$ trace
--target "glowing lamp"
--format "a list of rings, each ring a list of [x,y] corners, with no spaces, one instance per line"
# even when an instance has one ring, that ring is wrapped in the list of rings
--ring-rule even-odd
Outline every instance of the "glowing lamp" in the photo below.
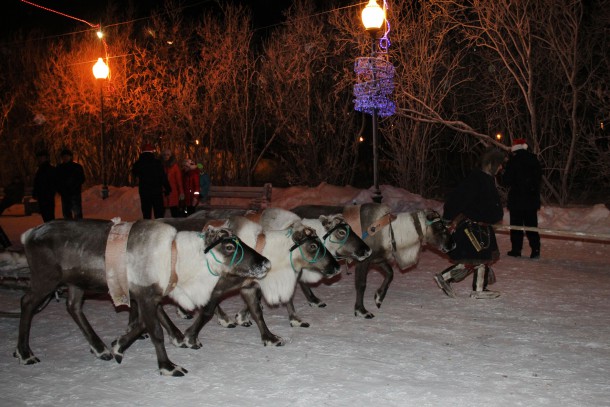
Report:
[[[109,73],[109,69],[107,65],[104,62],[102,58],[98,58],[98,61],[94,64],[93,69],[93,74],[96,79],[105,79],[108,77]]]
[[[363,10],[361,15],[363,24],[365,28],[369,31],[375,31],[380,29],[386,17],[385,12],[378,4],[376,0],[370,0],[366,7]]]

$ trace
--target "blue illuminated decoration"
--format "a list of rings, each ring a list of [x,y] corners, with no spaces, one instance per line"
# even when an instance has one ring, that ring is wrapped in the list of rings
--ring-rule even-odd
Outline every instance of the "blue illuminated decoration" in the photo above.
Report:
[[[395,72],[394,66],[384,58],[378,57],[361,57],[356,59],[354,70],[357,75],[357,82],[354,87],[355,103],[355,110],[366,113],[371,114],[376,110],[378,115],[382,117],[390,116],[394,114],[396,109],[395,103],[388,98],[394,88],[394,84],[393,80]]]
[[[387,117],[393,115],[396,109],[396,105],[389,97],[394,88],[394,80],[395,68],[388,60],[388,49],[391,43],[389,38],[390,24],[386,17],[384,34],[379,40],[377,53],[374,48],[372,57],[361,57],[356,59],[354,69],[357,76],[354,88],[354,96],[355,110],[369,114],[375,113],[382,117]],[[388,8],[387,1],[383,0],[384,11]]]

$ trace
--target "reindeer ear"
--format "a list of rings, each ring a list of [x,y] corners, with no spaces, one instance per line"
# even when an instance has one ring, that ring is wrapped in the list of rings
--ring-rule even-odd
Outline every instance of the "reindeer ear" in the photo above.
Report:
[[[306,226],[303,230],[304,234],[308,237],[315,236],[316,234],[315,230],[311,228],[307,227]]]
[[[299,229],[295,230],[296,229],[291,229],[292,231],[292,236],[291,234],[292,239],[294,242],[298,242],[302,241],[305,237],[305,233],[304,235],[303,230]]]
[[[303,224],[301,219],[295,219],[287,226],[285,227],[288,229],[296,229],[300,230],[304,228]]]
[[[329,216],[321,215],[320,214],[319,219],[320,221],[325,228],[332,220]]]

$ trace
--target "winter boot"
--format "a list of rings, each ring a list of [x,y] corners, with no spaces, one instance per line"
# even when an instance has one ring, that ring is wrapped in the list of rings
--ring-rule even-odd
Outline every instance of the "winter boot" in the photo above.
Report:
[[[507,251],[507,255],[513,257],[521,257],[521,252],[516,250],[512,250],[508,252]]]
[[[494,299],[500,296],[500,292],[497,291],[487,290],[488,289],[481,291],[474,291],[470,294],[470,298],[479,299]]]
[[[434,280],[435,280],[439,288],[443,290],[444,293],[448,296],[452,298],[456,297],[454,292],[450,285],[447,281],[445,281],[441,273],[434,275]]]
[[[540,250],[538,249],[536,250],[532,250],[530,257],[530,259],[539,259],[540,257]]]

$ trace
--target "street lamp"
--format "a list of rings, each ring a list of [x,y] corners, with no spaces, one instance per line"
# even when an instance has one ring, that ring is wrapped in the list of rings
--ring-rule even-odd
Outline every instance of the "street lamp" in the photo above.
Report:
[[[106,182],[105,159],[104,130],[103,85],[101,82],[100,87],[100,104],[101,108],[100,113],[101,155],[102,177],[102,199],[106,199],[109,195],[107,182]],[[98,58],[97,62],[93,65],[93,74],[96,79],[107,79],[109,72],[109,68],[104,62],[102,58]]]
[[[385,19],[385,12],[378,4],[376,0],[370,0],[366,7],[363,10],[361,15],[363,24],[365,28],[370,34],[372,38],[372,57],[375,57],[376,38],[378,33],[382,26]],[[381,203],[382,199],[378,181],[378,142],[377,138],[378,122],[378,109],[373,106],[372,113],[372,132],[373,154],[373,178],[374,190],[372,198],[374,202]],[[374,69],[372,69],[372,82],[376,83],[377,80]]]
[[[370,0],[366,7],[363,10],[361,15],[363,23],[367,31],[374,30],[376,34],[376,32],[381,29],[381,27],[385,19],[385,12],[378,4],[376,0]]]

